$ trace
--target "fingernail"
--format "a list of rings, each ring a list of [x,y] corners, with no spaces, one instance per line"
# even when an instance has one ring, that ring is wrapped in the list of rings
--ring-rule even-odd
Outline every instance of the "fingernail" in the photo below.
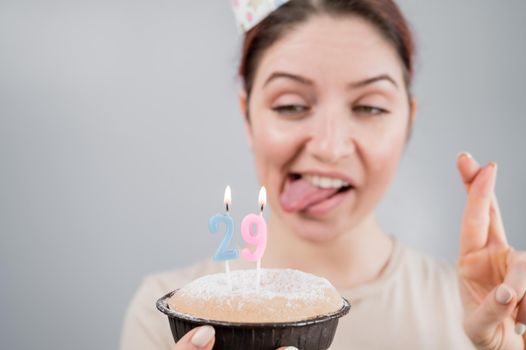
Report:
[[[201,326],[196,332],[191,339],[191,343],[196,346],[199,347],[203,347],[209,343],[213,338],[215,334],[215,330],[213,327],[209,326]]]
[[[501,284],[498,288],[496,292],[496,299],[500,304],[504,305],[508,304],[511,301],[512,297],[511,289],[504,284]]]
[[[457,159],[459,159],[464,156],[468,157],[469,158],[473,158],[471,154],[465,151],[463,151],[457,154]]]
[[[526,325],[522,323],[517,323],[515,327],[515,333],[520,336],[521,336],[525,333],[526,329]]]
[[[289,347],[285,347],[284,350],[300,350],[298,348],[291,346],[287,346]]]
[[[497,164],[495,162],[491,161],[488,163],[488,167],[489,171],[494,173],[495,176],[497,173]]]

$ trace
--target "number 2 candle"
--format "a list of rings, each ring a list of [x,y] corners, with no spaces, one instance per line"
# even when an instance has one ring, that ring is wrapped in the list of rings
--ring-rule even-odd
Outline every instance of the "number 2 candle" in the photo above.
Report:
[[[226,214],[217,214],[210,218],[209,223],[209,231],[214,234],[218,232],[220,223],[224,223],[226,227],[226,232],[221,243],[213,257],[214,261],[225,261],[225,268],[228,286],[231,291],[232,289],[231,277],[230,275],[229,260],[237,259],[239,257],[239,253],[237,249],[232,249],[228,250],[228,247],[233,236],[234,230],[234,222],[232,218],[229,214],[229,208],[231,204],[231,191],[230,186],[226,186],[224,197],[224,202],[226,209]]]

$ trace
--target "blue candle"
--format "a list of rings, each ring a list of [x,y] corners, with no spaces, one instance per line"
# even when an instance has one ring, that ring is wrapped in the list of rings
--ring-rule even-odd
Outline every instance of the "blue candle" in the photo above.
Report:
[[[226,207],[226,213],[222,214],[218,213],[209,219],[209,231],[213,234],[218,233],[220,224],[222,223],[226,226],[226,231],[224,236],[213,257],[214,261],[225,261],[225,268],[229,290],[232,290],[232,285],[230,275],[229,261],[239,258],[239,253],[237,249],[227,249],[232,239],[234,231],[234,222],[232,218],[229,214],[229,209],[231,202],[231,191],[230,186],[227,186],[225,190],[224,202]]]
[[[209,231],[212,233],[217,233],[219,230],[220,223],[224,223],[226,227],[226,231],[224,236],[213,257],[213,261],[226,261],[230,260],[237,259],[239,255],[238,249],[227,249],[230,243],[233,236],[234,230],[234,222],[230,215],[226,214],[217,214],[210,218],[209,223]]]
[[[237,249],[227,249],[233,237],[234,229],[234,222],[232,218],[229,214],[229,209],[231,202],[231,193],[230,186],[227,186],[225,190],[225,195],[224,200],[226,208],[226,214],[221,214],[219,213],[210,218],[209,223],[209,231],[213,234],[218,232],[220,224],[223,223],[225,224],[226,230],[225,234],[213,257],[213,261],[226,261],[236,259],[239,257],[239,253]]]

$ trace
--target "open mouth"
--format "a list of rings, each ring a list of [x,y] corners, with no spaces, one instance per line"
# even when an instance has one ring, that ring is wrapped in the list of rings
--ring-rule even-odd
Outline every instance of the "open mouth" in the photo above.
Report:
[[[290,173],[287,178],[280,197],[281,204],[284,210],[288,212],[303,212],[309,214],[324,214],[339,205],[346,195],[350,193],[354,186],[341,178],[322,176],[312,174]]]

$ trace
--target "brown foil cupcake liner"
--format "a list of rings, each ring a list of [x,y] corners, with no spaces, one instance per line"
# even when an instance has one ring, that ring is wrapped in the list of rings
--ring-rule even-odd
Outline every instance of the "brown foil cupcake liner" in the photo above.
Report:
[[[283,346],[293,346],[302,350],[323,350],[328,349],[332,342],[337,328],[339,318],[347,314],[351,307],[349,302],[342,296],[343,306],[338,311],[302,321],[275,323],[243,323],[208,320],[181,313],[171,308],[167,301],[177,290],[167,294],[158,300],[156,304],[158,310],[167,315],[174,340],[177,341],[193,328],[204,325],[212,325],[215,329],[215,341],[214,350],[274,350]]]

